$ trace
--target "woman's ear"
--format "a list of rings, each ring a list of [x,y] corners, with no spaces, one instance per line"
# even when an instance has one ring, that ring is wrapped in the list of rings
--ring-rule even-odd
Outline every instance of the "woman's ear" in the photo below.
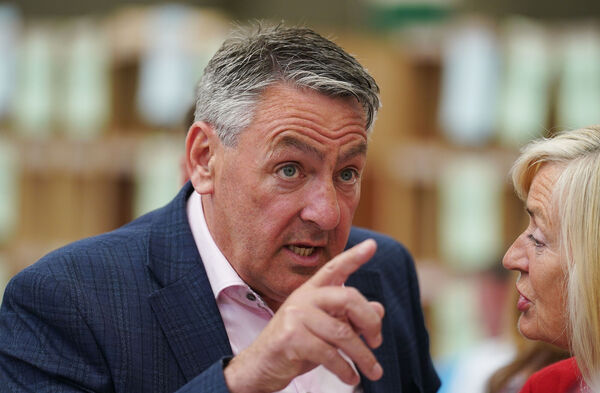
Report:
[[[214,163],[217,146],[220,141],[212,126],[205,122],[200,121],[193,123],[187,134],[186,141],[185,166],[187,174],[193,185],[195,190],[200,194],[209,194],[213,192],[214,180]]]

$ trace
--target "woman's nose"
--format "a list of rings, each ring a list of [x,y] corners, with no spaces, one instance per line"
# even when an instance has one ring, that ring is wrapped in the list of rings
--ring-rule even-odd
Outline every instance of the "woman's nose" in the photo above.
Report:
[[[503,258],[503,265],[506,269],[527,272],[528,270],[528,260],[526,250],[526,234],[523,233],[516,239],[510,247],[505,254]]]

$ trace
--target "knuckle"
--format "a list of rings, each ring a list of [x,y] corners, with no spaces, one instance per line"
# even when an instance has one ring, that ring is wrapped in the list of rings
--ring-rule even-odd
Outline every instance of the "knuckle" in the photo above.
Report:
[[[280,314],[281,319],[283,319],[285,325],[289,325],[294,326],[299,325],[301,321],[305,318],[305,311],[303,307],[293,304],[289,304],[281,307],[280,308],[277,313]]]
[[[362,294],[356,289],[351,287],[348,287],[344,292],[343,296],[343,300],[344,304],[346,310],[351,309],[355,307],[360,303],[362,298]]]
[[[337,267],[336,261],[334,260],[329,261],[331,262],[326,263],[323,267],[324,270],[329,273],[334,272],[336,271]]]
[[[338,353],[336,349],[332,348],[327,348],[326,350],[325,348],[323,355],[325,362],[326,363],[330,363],[336,360],[338,356]]]
[[[340,323],[336,323],[335,329],[334,332],[334,336],[336,340],[344,340],[342,341],[350,340],[354,335],[354,331],[351,326],[346,323],[338,322]]]
[[[362,295],[356,288],[352,287],[347,287],[347,290],[345,291],[346,299],[349,302],[356,302],[362,299],[363,297]]]
[[[280,331],[280,336],[281,340],[285,343],[292,343],[295,341],[297,334],[298,336],[298,331],[296,327],[293,323],[285,323],[282,327]]]
[[[285,359],[290,362],[297,362],[301,361],[303,356],[299,353],[297,348],[292,346],[287,348],[286,348],[284,352]]]
[[[292,316],[292,317],[296,315],[301,311],[300,307],[297,306],[293,304],[284,304],[284,305],[280,307],[279,311],[282,315],[287,316]]]
[[[272,337],[271,340],[275,339],[279,342],[286,344],[293,343],[297,340],[299,335],[300,335],[299,324],[297,323],[295,318],[283,318],[283,321],[278,326],[276,337]],[[288,315],[292,316],[294,314],[292,310],[284,311],[284,316]]]

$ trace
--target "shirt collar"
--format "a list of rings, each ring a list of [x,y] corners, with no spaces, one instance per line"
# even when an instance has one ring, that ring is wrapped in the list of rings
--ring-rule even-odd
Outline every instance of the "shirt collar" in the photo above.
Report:
[[[206,271],[215,299],[226,289],[231,287],[242,286],[250,290],[249,286],[239,276],[217,246],[207,226],[203,211],[202,203],[200,194],[194,191],[187,200],[187,213],[188,219],[194,239]]]

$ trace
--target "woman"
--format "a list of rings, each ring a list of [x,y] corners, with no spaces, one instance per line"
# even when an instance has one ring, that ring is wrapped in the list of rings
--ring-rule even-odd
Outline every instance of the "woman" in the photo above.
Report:
[[[530,219],[529,227],[515,240],[503,259],[504,267],[520,272],[516,285],[519,296],[517,307],[521,313],[518,324],[520,332],[527,338],[544,341],[568,350],[575,356],[545,368],[531,376],[520,392],[600,392],[600,125],[557,134],[554,138],[536,141],[526,146],[512,169],[513,184],[519,197],[525,202]]]

